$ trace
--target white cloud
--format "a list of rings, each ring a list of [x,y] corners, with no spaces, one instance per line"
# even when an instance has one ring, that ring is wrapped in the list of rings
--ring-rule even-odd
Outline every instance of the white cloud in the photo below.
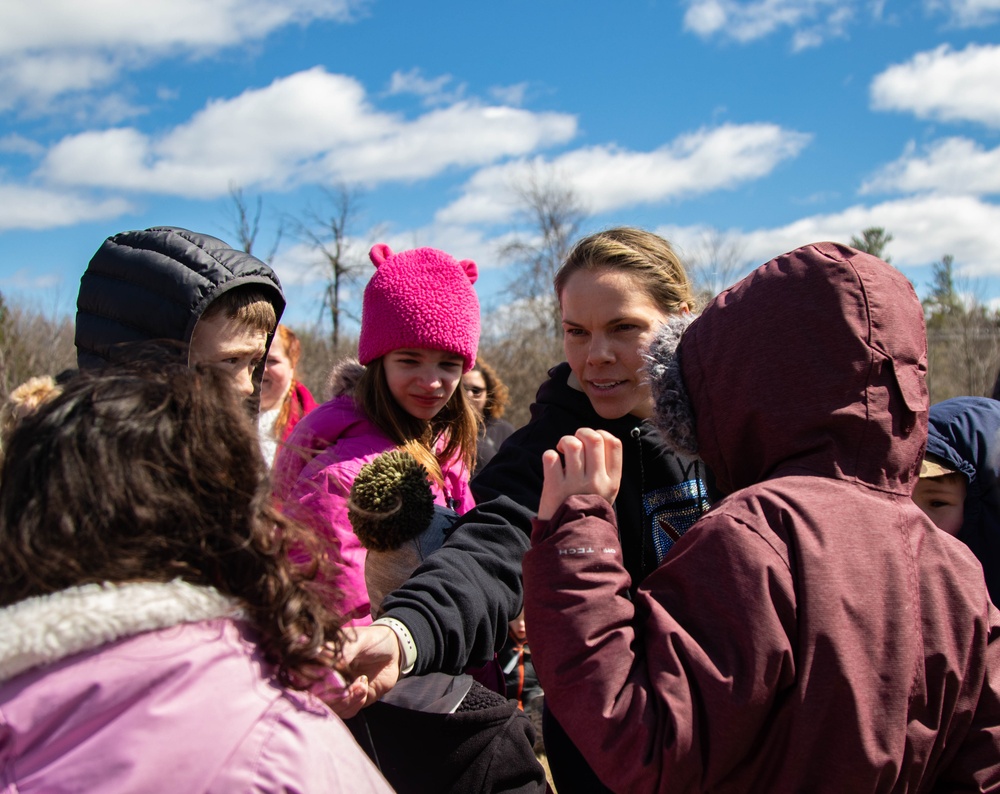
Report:
[[[52,147],[37,175],[57,184],[95,186],[207,198],[225,195],[232,184],[263,189],[281,189],[310,182],[376,182],[425,178],[451,166],[481,166],[502,157],[523,156],[541,147],[568,141],[576,132],[576,120],[567,114],[531,112],[513,108],[484,106],[470,101],[431,111],[412,120],[378,111],[368,103],[363,87],[351,77],[329,74],[319,67],[276,80],[265,88],[248,90],[234,99],[212,100],[186,123],[154,138],[131,127],[89,132],[67,137]]]
[[[326,158],[329,172],[339,180],[368,182],[396,179],[412,180],[430,177],[451,166],[472,167],[508,156],[522,156],[543,147],[566,142],[576,134],[575,117],[559,113],[534,113],[521,109],[464,102],[429,113],[409,123],[397,125],[383,136],[362,141],[342,153],[334,152]]]
[[[26,53],[17,57],[0,57],[0,109],[6,109],[23,100],[28,100],[31,105],[36,108],[55,97],[66,92],[81,91],[110,81],[119,68],[106,56],[95,53],[60,52],[42,55]]]
[[[947,44],[930,51],[919,53],[906,63],[894,65],[875,77],[870,88],[872,106],[876,109],[910,112],[921,118],[943,121],[973,121],[1000,129],[1000,59],[1000,45],[973,45],[954,52]]]
[[[792,35],[792,50],[797,51],[822,45],[827,40],[846,36],[849,27],[862,12],[876,22],[897,22],[900,14],[911,10],[894,3],[894,12],[886,19],[886,0],[686,0],[687,8],[684,17],[684,29],[706,39],[714,37],[745,43],[766,37],[786,28]],[[995,23],[1000,17],[1000,0],[922,0],[925,11],[933,13],[940,12],[947,15],[951,24],[960,27],[981,27]]]
[[[919,269],[938,261],[945,253],[954,255],[958,272],[967,277],[1000,276],[1000,263],[993,253],[1000,248],[1000,206],[971,197],[934,195],[908,198],[869,206],[857,205],[836,213],[806,217],[782,227],[747,231],[729,230],[726,235],[741,242],[748,260],[758,264],[808,243],[829,240],[846,243],[866,227],[879,226],[894,236],[886,251],[894,264],[913,278],[923,276]],[[682,250],[693,251],[704,237],[705,227],[663,226],[657,232],[677,243]],[[917,283],[918,290],[924,287],[924,283]]]
[[[1000,0],[926,0],[925,4],[931,10],[942,10],[949,14],[951,22],[959,27],[975,27],[989,25],[997,21],[1000,16]]]
[[[1,283],[6,287],[21,290],[52,290],[60,285],[62,281],[61,277],[53,273],[39,274],[34,268],[22,268],[3,279]]]
[[[0,137],[0,152],[5,153],[26,155],[36,157],[42,155],[45,150],[43,146],[37,142],[16,133],[11,133],[4,136]]]
[[[323,19],[347,21],[367,0],[142,0],[103,0],[87,3],[76,0],[34,0],[30,3],[12,2],[0,3],[0,110],[25,101],[36,107],[67,92],[82,91],[109,84],[124,68],[133,68],[176,55],[202,56],[262,38],[280,27]]]
[[[818,47],[822,45],[824,38],[822,33],[814,29],[811,30],[797,31],[793,34],[792,41],[792,47],[793,51],[797,52]]]
[[[387,95],[411,94],[421,97],[426,105],[432,105],[445,104],[459,101],[465,93],[465,85],[461,84],[449,90],[445,89],[453,80],[452,75],[442,75],[433,79],[425,78],[419,68],[413,68],[407,72],[395,71],[391,77]]]
[[[519,106],[523,104],[528,88],[528,83],[524,82],[508,86],[496,86],[491,88],[489,94],[495,99],[503,104],[513,106]]]
[[[114,218],[130,210],[132,206],[123,199],[115,198],[96,200],[92,197],[60,191],[25,186],[0,183],[0,231],[12,229],[25,229],[40,230],[73,225],[81,222]]]
[[[684,28],[703,38],[718,36],[744,43],[765,37],[785,27],[793,31],[793,49],[798,50],[820,45],[827,38],[844,36],[847,25],[853,18],[856,1],[832,0],[754,0],[748,3],[737,0],[688,0],[688,7],[684,17]]]
[[[282,26],[295,23],[302,24],[319,19],[347,19],[359,3],[348,0],[145,0],[141,4],[128,0],[103,0],[83,4],[75,0],[34,0],[30,3],[5,3],[0,6],[0,55],[18,55],[30,51],[83,48],[109,49],[121,47],[156,51],[191,50],[229,45],[261,37]]]
[[[175,88],[161,85],[156,88],[156,98],[162,102],[170,102],[176,99],[180,96],[180,91]]]
[[[927,147],[921,155],[912,142],[901,157],[883,168],[863,184],[861,193],[891,191],[907,193],[931,191],[956,194],[985,195],[1000,193],[1000,147],[988,150],[976,142],[966,138],[952,137],[935,142]]]
[[[768,174],[782,161],[796,156],[809,142],[811,136],[764,123],[740,125],[729,124],[684,135],[651,152],[633,152],[610,146],[590,147],[569,152],[553,159],[550,163],[518,161],[482,169],[469,180],[460,199],[437,213],[438,222],[455,223],[499,222],[510,218],[518,204],[515,188],[533,169],[544,168],[558,182],[570,187],[588,210],[598,213],[640,204],[653,203],[730,188]]]
[[[689,5],[684,17],[684,28],[704,37],[710,36],[724,29],[727,23],[727,6],[720,0],[694,0]]]

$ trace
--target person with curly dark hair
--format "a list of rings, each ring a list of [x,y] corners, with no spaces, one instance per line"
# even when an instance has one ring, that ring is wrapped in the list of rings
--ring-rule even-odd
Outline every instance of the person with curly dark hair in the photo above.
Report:
[[[310,535],[279,514],[272,505],[266,464],[260,454],[254,425],[228,375],[216,369],[163,363],[82,373],[64,385],[62,392],[22,419],[10,437],[0,477],[0,728],[6,750],[0,756],[0,777],[19,790],[153,791],[163,789],[206,792],[303,790],[384,792],[390,790],[337,717],[309,690],[337,693],[332,663],[339,655],[341,618],[323,605],[331,601],[314,583],[320,562],[301,552],[292,563],[287,550],[309,550]]]
[[[515,431],[514,425],[502,418],[509,400],[509,390],[491,365],[477,355],[473,368],[462,376],[462,385],[468,401],[480,416],[480,426],[474,475],[479,473],[482,469],[494,456],[505,439]]]

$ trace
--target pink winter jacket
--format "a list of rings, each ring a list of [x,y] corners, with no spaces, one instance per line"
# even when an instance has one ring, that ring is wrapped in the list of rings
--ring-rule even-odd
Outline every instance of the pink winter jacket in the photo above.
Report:
[[[347,499],[352,484],[360,469],[379,455],[397,446],[356,407],[351,395],[341,394],[320,406],[303,418],[277,456],[274,469],[274,492],[287,514],[310,527],[329,541],[331,549],[342,561],[339,578],[335,584],[344,593],[340,608],[349,621],[347,625],[365,625],[371,623],[370,606],[364,575],[366,552],[354,533],[347,516]],[[460,515],[472,508],[475,503],[468,485],[468,472],[460,462],[443,467],[444,489],[432,484],[436,504],[452,507]]]
[[[0,777],[3,794],[43,792],[214,792],[391,792],[389,787],[341,721],[314,696],[281,687],[259,652],[249,625],[239,619],[235,603],[211,589],[179,582],[87,585],[23,601],[0,612]]]

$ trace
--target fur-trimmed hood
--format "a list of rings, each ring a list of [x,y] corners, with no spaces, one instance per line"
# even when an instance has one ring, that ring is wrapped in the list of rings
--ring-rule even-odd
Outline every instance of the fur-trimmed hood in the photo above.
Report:
[[[693,457],[698,454],[693,411],[680,374],[680,363],[677,350],[684,332],[694,320],[696,315],[688,313],[680,315],[672,315],[659,330],[647,353],[647,375],[650,381],[655,408],[656,425],[661,437],[667,445],[682,455]]]
[[[773,476],[778,470],[854,480],[909,496],[923,452],[927,429],[926,346],[922,308],[911,284],[899,271],[875,257],[835,243],[819,243],[803,247],[770,261],[715,298],[682,335],[675,360],[651,350],[655,411],[654,420],[662,434],[687,451],[693,452],[686,414],[694,419],[694,447],[716,476],[719,488],[726,494]],[[658,349],[672,350],[670,338],[678,329],[667,326]]]
[[[354,390],[365,369],[356,357],[349,357],[341,360],[334,365],[327,377],[324,392],[324,399],[329,400],[342,395],[353,395]]]
[[[5,792],[78,791],[122,792],[343,791],[384,794],[390,790],[350,736],[345,726],[313,695],[283,687],[259,643],[259,636],[250,621],[240,618],[239,604],[214,590],[177,580],[165,583],[90,584],[22,601],[0,611],[0,661],[4,681],[0,681],[0,778]]]
[[[4,641],[0,646],[0,681],[5,681],[32,668],[57,662],[72,655],[97,648],[111,642],[145,632],[187,623],[224,617],[237,618],[243,616],[238,600],[223,595],[213,588],[193,585],[181,580],[166,583],[144,582],[90,584],[24,600],[0,610],[0,625]]]

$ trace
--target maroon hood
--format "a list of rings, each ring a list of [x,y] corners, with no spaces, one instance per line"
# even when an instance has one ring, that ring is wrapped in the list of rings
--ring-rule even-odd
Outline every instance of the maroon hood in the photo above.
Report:
[[[694,445],[689,444],[714,472],[720,489],[726,494],[776,475],[800,473],[860,481],[885,490],[909,494],[923,454],[927,434],[926,343],[922,309],[911,284],[898,270],[872,256],[836,243],[811,244],[772,260],[714,299],[683,335],[677,352],[682,387],[670,389],[670,369],[654,345],[650,354],[658,425],[669,440],[676,431],[676,410],[686,391],[694,421]]]

